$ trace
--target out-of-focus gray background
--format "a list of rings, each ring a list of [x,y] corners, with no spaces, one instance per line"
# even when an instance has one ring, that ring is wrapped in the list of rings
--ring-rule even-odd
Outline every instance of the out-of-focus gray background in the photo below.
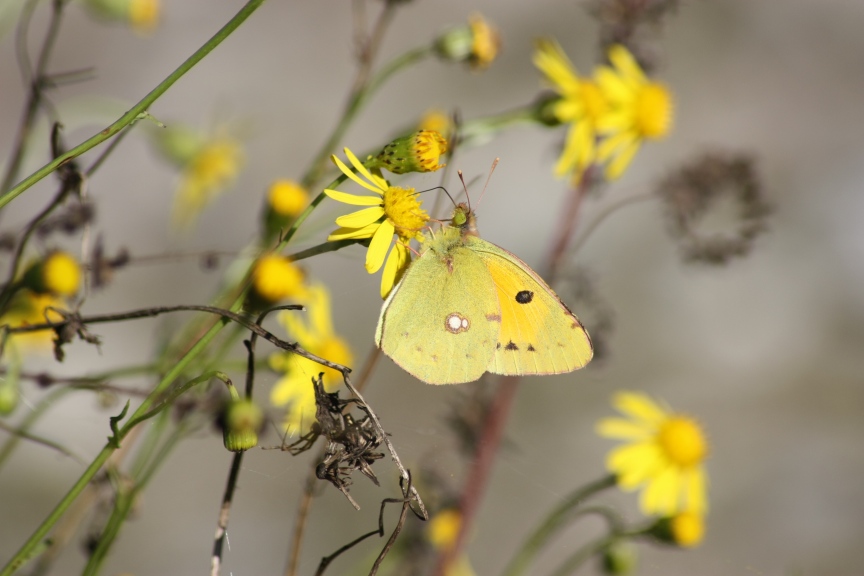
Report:
[[[571,488],[601,476],[610,442],[595,437],[593,423],[612,412],[607,400],[616,389],[644,390],[702,421],[711,439],[709,532],[702,547],[688,552],[642,547],[642,575],[860,574],[864,565],[864,385],[864,192],[864,3],[854,0],[684,1],[657,42],[664,62],[658,74],[675,91],[675,130],[666,141],[645,146],[629,171],[604,197],[642,192],[695,151],[723,147],[755,153],[776,212],[752,256],[724,268],[684,266],[666,233],[661,208],[653,202],[626,207],[603,225],[578,254],[616,314],[609,359],[571,376],[529,379],[522,385],[507,431],[511,445],[500,457],[470,544],[470,557],[478,574],[495,574],[535,522]],[[180,250],[237,250],[254,238],[264,188],[273,178],[298,176],[334,122],[353,76],[350,3],[344,1],[290,2],[273,0],[156,103],[151,112],[166,122],[242,126],[248,162],[236,188],[205,212],[194,234],[171,232],[169,214],[176,174],[153,154],[142,135],[131,135],[90,184],[99,212],[98,228],[109,247],[129,246],[138,255]],[[358,151],[383,139],[430,107],[459,108],[467,119],[529,102],[541,84],[530,58],[534,38],[553,34],[585,73],[595,60],[596,27],[580,2],[553,0],[522,2],[440,0],[410,3],[400,12],[381,50],[385,60],[480,11],[501,28],[503,56],[483,75],[431,60],[397,77],[362,115],[343,143]],[[94,22],[75,6],[69,8],[52,71],[96,67],[96,81],[60,89],[52,99],[67,114],[67,139],[74,144],[100,129],[172,71],[240,7],[240,1],[165,0],[163,24],[150,39]],[[143,498],[138,515],[123,531],[104,573],[165,574],[203,573],[208,565],[216,516],[230,458],[217,436],[204,431],[176,451]],[[550,173],[563,132],[521,127],[455,160],[468,176],[485,175],[493,158],[502,158],[480,211],[482,234],[539,267],[566,190]],[[249,452],[234,505],[224,574],[244,575],[281,572],[307,460],[271,450]],[[385,359],[367,395],[409,466],[425,462],[456,481],[462,474],[442,418],[458,390],[413,382]],[[9,557],[81,474],[82,466],[41,447],[25,446],[0,473],[0,559]],[[219,278],[188,262],[130,268],[86,304],[89,313],[208,300]],[[361,359],[369,349],[378,312],[378,278],[364,273],[360,247],[314,259],[309,270],[332,289],[337,330],[346,335]],[[312,574],[320,557],[374,525],[380,498],[395,495],[391,478],[378,490],[360,478],[352,491],[364,510],[355,513],[335,490],[327,488],[314,506],[301,573]],[[45,358],[39,366],[71,375],[147,360],[157,344],[158,320],[98,328],[105,341],[100,353],[76,344],[61,369]],[[87,394],[78,394],[51,413],[36,429],[90,458],[105,443],[108,414]],[[6,158],[24,99],[9,33],[0,42],[0,151]],[[47,180],[10,205],[1,226],[20,226],[54,191]],[[589,523],[561,537],[539,564],[549,569],[599,528]],[[338,207],[314,219],[304,242],[323,238]],[[637,519],[634,495],[605,496]],[[60,573],[77,573],[80,555],[66,554]],[[35,151],[25,173],[45,162],[45,150]],[[417,188],[436,186],[437,175],[414,179]],[[585,222],[598,212],[601,202],[586,205]]]

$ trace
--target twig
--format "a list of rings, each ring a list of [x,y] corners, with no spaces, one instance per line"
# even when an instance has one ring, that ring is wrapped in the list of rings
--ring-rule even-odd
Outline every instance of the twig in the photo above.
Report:
[[[0,188],[0,193],[5,193],[16,179],[21,166],[30,132],[41,103],[45,81],[44,76],[59,32],[65,0],[53,0],[51,17],[33,73],[29,73],[29,60],[26,53],[27,34],[36,1],[30,3],[22,14],[21,25],[18,32],[18,42],[19,64],[26,83],[30,85],[22,120],[17,133],[12,155],[8,163]]]
[[[294,527],[289,555],[285,570],[285,576],[296,576],[305,529],[311,507],[313,495],[318,480],[316,472],[317,462],[320,462],[324,456],[325,448],[322,447],[309,469],[298,509]]]
[[[410,474],[407,484],[403,483],[403,499],[389,498],[382,500],[379,513],[378,528],[361,536],[341,547],[329,556],[323,557],[314,576],[321,576],[329,565],[340,555],[369,537],[376,535],[383,537],[384,533],[384,525],[383,516],[386,503],[401,503],[402,507],[396,527],[370,570],[369,576],[374,576],[377,572],[380,564],[389,552],[404,524],[410,505],[411,500],[409,493],[411,487]]]
[[[245,450],[234,453],[218,517],[211,561],[211,576],[218,576],[220,572],[223,548],[229,520],[231,506]],[[254,384],[255,364],[255,345],[257,341],[257,334],[253,333],[246,343],[248,354],[245,393],[247,399],[251,399]],[[262,312],[257,318],[254,325],[260,327],[263,321],[271,311],[283,309],[288,309],[292,307],[278,307]]]
[[[31,433],[23,429],[8,425],[2,420],[0,420],[0,429],[19,437],[53,449],[83,465],[87,465],[87,461],[68,449],[56,442]]]
[[[347,373],[343,372],[343,379],[346,386],[361,403],[378,430],[393,460],[400,472],[402,479],[409,484],[410,491],[420,510],[419,516],[424,520],[428,520],[429,516],[416,488],[410,484],[410,475],[401,462],[386,432],[381,425],[379,420],[374,412],[357,389],[351,383]]]

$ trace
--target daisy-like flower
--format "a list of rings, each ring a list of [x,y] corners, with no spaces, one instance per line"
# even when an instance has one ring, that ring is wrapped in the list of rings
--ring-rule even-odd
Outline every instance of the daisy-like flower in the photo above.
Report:
[[[319,373],[324,372],[324,388],[329,393],[335,392],[343,381],[339,372],[297,355],[289,353],[277,353],[270,356],[269,363],[272,369],[286,374],[273,386],[270,399],[273,405],[278,407],[289,406],[282,426],[290,436],[306,433],[315,420],[316,406],[312,381]],[[353,355],[347,343],[335,333],[332,323],[329,293],[323,285],[314,285],[309,288],[304,302],[308,310],[308,322],[303,320],[303,312],[287,311],[280,314],[279,319],[289,335],[308,351],[337,364],[350,365],[353,361]]]
[[[385,298],[410,262],[410,252],[408,245],[411,239],[420,239],[422,229],[429,220],[429,216],[422,208],[414,189],[390,186],[384,178],[369,171],[347,147],[345,153],[354,168],[360,175],[356,174],[344,163],[333,155],[332,160],[348,178],[375,194],[374,196],[360,196],[329,189],[324,190],[325,194],[336,201],[365,208],[335,219],[340,228],[328,236],[329,241],[348,239],[371,239],[366,256],[365,266],[368,273],[374,274],[384,265],[381,286],[381,297]],[[394,233],[397,237],[394,247],[390,250]]]
[[[609,111],[609,106],[604,95],[594,81],[580,76],[558,43],[552,40],[542,40],[538,42],[533,59],[535,66],[542,72],[560,98],[550,104],[550,112],[558,122],[570,125],[563,151],[555,167],[555,174],[560,177],[571,173],[574,178],[579,178],[586,168],[596,160],[597,154],[596,146],[598,121]]]
[[[641,488],[640,508],[648,515],[672,516],[679,512],[685,511],[701,516],[707,512],[706,477],[703,464],[708,454],[708,444],[702,429],[696,421],[687,416],[672,412],[669,408],[658,404],[645,394],[633,392],[618,392],[613,398],[613,406],[627,418],[605,418],[597,424],[597,432],[600,436],[628,441],[628,443],[612,450],[607,458],[607,468],[616,475],[618,485],[627,492]]]
[[[595,73],[597,83],[611,106],[611,111],[598,122],[597,130],[605,137],[598,150],[598,160],[606,164],[606,177],[611,180],[620,176],[630,163],[644,140],[662,139],[670,132],[673,121],[673,101],[671,93],[665,85],[648,78],[631,53],[623,45],[614,45],[609,49],[608,56],[612,66],[601,66]]]

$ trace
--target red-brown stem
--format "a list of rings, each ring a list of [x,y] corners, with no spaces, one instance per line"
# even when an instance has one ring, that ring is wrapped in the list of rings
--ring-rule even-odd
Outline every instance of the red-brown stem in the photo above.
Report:
[[[502,377],[488,412],[474,459],[463,489],[460,505],[462,520],[458,535],[452,546],[441,554],[434,575],[439,576],[446,576],[448,569],[461,553],[475,517],[477,513],[491,473],[509,413],[520,381],[520,377]],[[551,285],[559,273],[564,256],[574,236],[581,205],[593,181],[593,168],[589,168],[583,174],[577,186],[571,189],[559,231],[550,251],[546,272],[546,278]]]
[[[464,488],[460,503],[460,509],[462,520],[458,535],[452,546],[441,554],[435,572],[436,576],[443,576],[448,573],[448,569],[461,552],[469,533],[472,522],[478,510],[493,467],[508,415],[517,391],[520,377],[502,377],[497,392],[490,407],[478,445],[476,454]]]
[[[574,236],[582,202],[593,181],[592,174],[595,168],[589,167],[583,174],[576,186],[572,188],[558,229],[558,235],[555,240],[550,251],[549,259],[546,265],[546,279],[549,284],[553,285],[560,271],[562,260]]]

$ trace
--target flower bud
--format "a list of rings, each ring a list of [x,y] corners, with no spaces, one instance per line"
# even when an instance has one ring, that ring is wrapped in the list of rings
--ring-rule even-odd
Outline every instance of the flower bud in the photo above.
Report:
[[[375,159],[374,167],[383,168],[395,174],[403,174],[411,172],[427,172],[436,171],[446,165],[439,162],[442,155],[447,152],[447,142],[441,134],[432,130],[421,130],[410,135],[398,138],[385,146]]]
[[[81,279],[81,272],[79,264],[74,257],[64,251],[54,251],[41,260],[35,263],[26,271],[22,280],[22,284],[38,294],[49,294],[68,297],[75,295],[78,291]]]
[[[479,70],[488,67],[497,56],[500,49],[500,37],[497,30],[485,21],[481,15],[473,14],[469,19],[468,24],[450,30],[441,35],[435,42],[435,52],[443,59],[458,62],[468,62],[472,69]]]
[[[627,576],[636,572],[637,562],[637,552],[635,547],[627,540],[616,540],[604,550],[602,558],[602,567],[605,574],[617,576]]]
[[[698,546],[703,541],[705,529],[703,516],[689,511],[684,511],[670,517],[660,519],[648,532],[661,542],[678,546],[684,548],[690,548]]]
[[[238,400],[229,402],[224,410],[222,417],[223,431],[223,443],[226,449],[233,452],[245,451],[256,446],[258,442],[258,434],[264,424],[264,416],[262,410],[252,400]]]
[[[160,17],[160,0],[84,0],[84,4],[93,15],[101,19],[111,22],[120,22],[128,24],[132,29],[141,34],[146,34],[152,32],[158,24]]]
[[[268,190],[267,201],[262,216],[265,244],[275,238],[280,231],[288,228],[309,204],[309,192],[296,182],[289,180],[277,180],[271,184]]]
[[[253,300],[253,308],[267,307],[285,299],[302,295],[306,291],[303,284],[304,276],[303,271],[287,258],[278,254],[268,254],[261,257],[255,265],[252,275],[252,291],[250,296]]]

